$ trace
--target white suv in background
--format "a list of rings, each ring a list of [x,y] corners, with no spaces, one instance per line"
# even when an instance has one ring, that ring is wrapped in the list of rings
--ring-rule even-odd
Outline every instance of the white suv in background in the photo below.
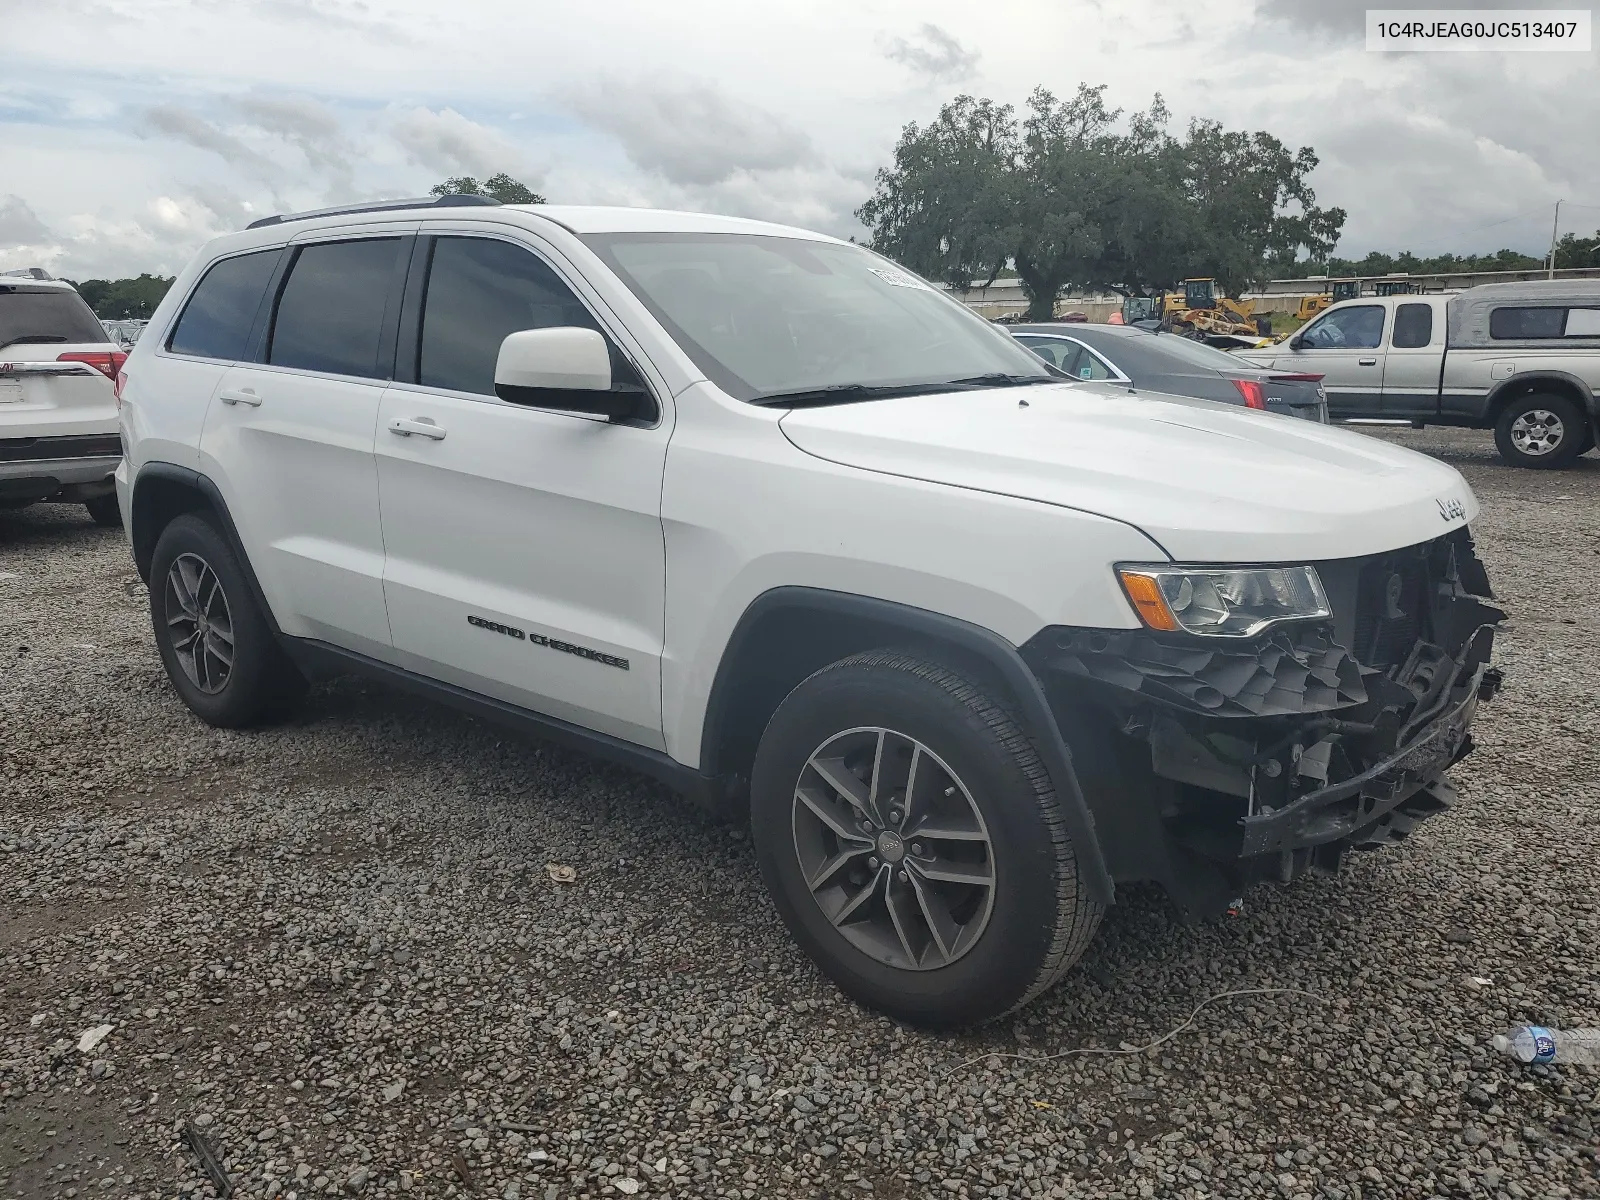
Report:
[[[231,727],[271,720],[316,677],[358,671],[624,762],[729,815],[746,815],[772,897],[798,941],[850,995],[911,1022],[958,1026],[1025,1004],[1072,967],[1122,881],[1157,880],[1186,914],[1216,914],[1251,881],[1336,867],[1346,850],[1393,842],[1452,798],[1442,772],[1470,749],[1473,710],[1499,683],[1488,662],[1498,613],[1466,527],[1478,504],[1453,468],[1367,437],[1231,406],[1068,378],[932,286],[864,248],[796,229],[713,216],[623,209],[493,205],[463,197],[269,219],[208,245],[179,277],[128,360],[121,413],[127,456],[117,481],[161,656],[176,690],[202,720]]]
[[[84,503],[94,521],[103,525],[120,525],[113,475],[121,456],[114,383],[127,354],[109,336],[73,285],[37,269],[0,273],[0,510],[48,500]]]

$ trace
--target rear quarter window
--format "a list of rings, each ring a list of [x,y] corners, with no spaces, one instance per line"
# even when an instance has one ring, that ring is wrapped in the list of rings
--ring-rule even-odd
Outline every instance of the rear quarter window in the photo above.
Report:
[[[236,361],[244,357],[257,313],[281,251],[274,248],[222,260],[209,269],[185,306],[168,344],[168,349],[176,354]]]
[[[19,344],[106,343],[108,335],[88,305],[77,292],[63,289],[31,289],[0,284],[0,348]]]
[[[1490,315],[1490,338],[1498,340],[1553,339],[1565,337],[1568,311],[1565,307],[1542,307],[1524,306],[1494,308]]]

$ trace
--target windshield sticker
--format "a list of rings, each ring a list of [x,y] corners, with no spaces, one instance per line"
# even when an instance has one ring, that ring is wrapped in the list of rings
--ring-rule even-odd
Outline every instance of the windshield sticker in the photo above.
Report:
[[[866,268],[873,274],[892,286],[919,289],[924,289],[925,285],[919,280],[907,274],[884,267],[870,266]]]

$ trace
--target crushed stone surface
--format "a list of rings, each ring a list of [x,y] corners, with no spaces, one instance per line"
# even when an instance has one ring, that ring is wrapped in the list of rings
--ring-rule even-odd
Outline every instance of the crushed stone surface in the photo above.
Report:
[[[322,685],[289,724],[246,734],[209,729],[189,714],[166,683],[150,637],[146,596],[119,533],[96,528],[76,505],[0,512],[0,1198],[207,1197],[216,1194],[183,1132],[191,1121],[243,1197],[446,1196],[539,1200],[616,1196],[767,1197],[1571,1197],[1600,1195],[1600,1069],[1523,1068],[1493,1056],[1488,1038],[1517,1021],[1600,1027],[1600,455],[1560,473],[1501,467],[1487,433],[1425,429],[1381,432],[1462,468],[1485,506],[1475,534],[1511,620],[1496,653],[1508,684],[1477,720],[1478,751],[1453,772],[1461,803],[1394,848],[1357,856],[1340,875],[1254,890],[1240,916],[1186,927],[1155,892],[1125,887],[1085,960],[1047,997],[1009,1020],[964,1035],[924,1035],[854,1006],[794,948],[767,900],[744,833],[709,821],[652,782],[359,681]],[[1217,1000],[1152,1053],[1050,1057],[1068,1049],[1139,1047],[1171,1031],[1216,992],[1297,989]]]

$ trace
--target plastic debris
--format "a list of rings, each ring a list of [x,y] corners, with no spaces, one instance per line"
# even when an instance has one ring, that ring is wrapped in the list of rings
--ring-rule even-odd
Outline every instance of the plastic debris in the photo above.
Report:
[[[110,1024],[97,1026],[83,1032],[77,1043],[78,1052],[89,1053],[96,1047],[114,1030],[115,1026]]]
[[[1227,916],[1236,918],[1242,916],[1245,910],[1245,905],[1242,898],[1236,898],[1229,902],[1226,911]]]
[[[549,863],[546,868],[551,881],[559,883],[572,883],[576,881],[577,875],[575,868],[563,864]]]
[[[192,1120],[184,1125],[183,1135],[215,1188],[219,1200],[225,1200],[233,1194],[233,1185],[221,1163],[210,1144]]]
[[[1498,1052],[1525,1064],[1544,1064],[1600,1066],[1600,1029],[1583,1029],[1563,1030],[1541,1026],[1524,1025],[1515,1027],[1493,1038],[1492,1044]]]

